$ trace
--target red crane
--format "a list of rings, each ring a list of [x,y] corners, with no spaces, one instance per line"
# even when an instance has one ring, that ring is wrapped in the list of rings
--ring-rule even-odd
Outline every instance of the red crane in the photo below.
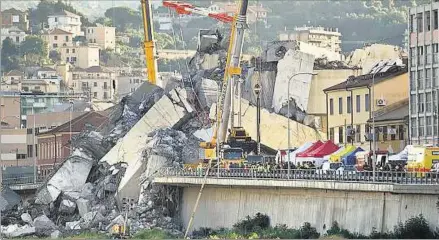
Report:
[[[178,14],[184,14],[189,15],[193,13],[213,18],[225,23],[232,23],[233,21],[233,17],[228,15],[227,13],[219,13],[213,12],[205,8],[203,8],[197,7],[191,4],[178,1],[163,1],[163,6],[174,9]]]

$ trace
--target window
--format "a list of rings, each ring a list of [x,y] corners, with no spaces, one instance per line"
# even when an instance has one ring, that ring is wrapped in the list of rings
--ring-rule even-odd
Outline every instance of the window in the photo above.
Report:
[[[58,36],[54,36],[54,40],[58,40]]]
[[[69,40],[69,36],[65,36],[65,42],[68,42]]]
[[[131,85],[132,82],[132,79],[129,80]]]
[[[35,144],[35,156],[38,157],[38,146],[39,145]]]
[[[26,154],[18,154],[17,152],[16,157],[18,159],[26,159]]]
[[[432,84],[435,87],[439,87],[439,73],[438,75],[439,68],[433,68]]]
[[[430,13],[430,11],[428,11],[424,13],[425,15],[425,25],[424,23],[426,30],[426,31],[430,31],[431,29]]]
[[[361,125],[356,125],[355,136],[355,141],[357,142],[361,142]],[[357,96],[359,96],[358,94]]]
[[[16,43],[19,43],[20,41],[19,35],[18,37],[17,35],[15,39]]]
[[[104,99],[108,99],[108,93],[106,92],[104,92]]]
[[[410,29],[410,33],[414,32],[414,27],[415,29],[414,22],[414,15],[410,15],[409,24]]]
[[[426,75],[425,80],[426,84],[426,88],[431,88],[432,84],[431,71],[431,69],[426,69]]]
[[[104,89],[107,89],[108,87],[107,82],[104,82]]]
[[[33,129],[31,128],[27,128],[27,134],[33,134]]]
[[[69,62],[69,57],[66,57],[66,62]]]
[[[93,92],[93,97],[96,98],[97,98],[97,92]]]
[[[94,82],[93,85],[95,87],[97,87],[97,82]]]
[[[76,62],[77,58],[75,57],[71,57],[71,61],[74,62]]]
[[[381,140],[386,141],[387,141],[388,130],[387,126],[383,126],[382,129],[382,131],[383,139]]]
[[[411,114],[416,114],[416,110],[417,112],[416,107],[417,109],[416,104],[416,94],[411,94],[410,99],[410,107],[411,111],[410,109]]]
[[[416,64],[416,57],[415,59],[416,54],[416,50],[413,46],[411,49],[410,47],[410,54],[409,52],[410,56],[410,62],[411,66],[417,65]]]
[[[19,15],[12,15],[12,22],[15,23],[19,23],[20,22],[19,17]]]
[[[333,143],[334,141],[334,128],[330,128],[329,134],[329,138]]]
[[[418,97],[418,112],[420,113],[424,113],[425,109],[424,108],[425,101],[424,103],[424,94],[419,94]]]
[[[58,44],[54,43],[53,46],[53,48],[57,48],[58,46]]]
[[[370,99],[369,94],[365,94],[365,111],[368,112],[370,111]]]
[[[424,88],[423,70],[419,70],[417,74],[417,82],[418,90],[423,90]]]
[[[135,79],[135,83],[140,83],[140,80],[139,79]]]
[[[419,119],[418,134],[419,138],[420,137],[424,136],[424,131],[425,119],[426,118],[422,117],[420,118]]]
[[[72,53],[75,53],[77,51],[74,49],[72,49]]]
[[[66,53],[69,53],[69,49],[66,49]]]
[[[431,92],[427,92],[426,95],[426,111],[427,113],[431,113],[432,111],[432,103],[433,105],[432,98],[432,94]]]
[[[417,137],[417,119],[415,118],[411,118],[411,133],[410,133],[412,137]]]
[[[417,32],[421,33],[422,31],[423,33],[423,15],[422,13],[418,13],[417,16]]]
[[[33,155],[33,145],[27,145],[27,155],[30,157],[34,156]]]
[[[433,117],[429,116],[427,117],[426,118],[426,124],[427,132],[427,136],[432,136],[432,128],[433,126],[432,124],[433,120],[432,122],[432,118]]]
[[[351,113],[352,107],[351,97],[349,95],[347,98],[347,112],[348,114]]]
[[[398,128],[398,134],[399,140],[404,140],[404,127],[403,125],[399,125]]]
[[[418,53],[418,57],[417,60],[419,65],[423,65],[424,63],[424,50],[423,46],[419,46],[417,49]]]
[[[425,45],[425,50],[426,64],[431,64],[431,56],[432,52],[431,49],[431,45],[427,45],[426,47]]]
[[[438,50],[438,44],[434,44],[432,45],[433,57],[433,63],[438,63],[438,56],[439,50],[438,52],[439,48]]]
[[[438,29],[438,10],[433,10],[433,27],[434,29]]]
[[[54,19],[54,22],[58,22],[58,18],[56,16]]]
[[[339,127],[339,131],[337,132],[339,132],[338,137],[338,143],[343,143],[344,141],[343,127]]]
[[[339,101],[339,114],[343,114],[343,100],[340,96]]]

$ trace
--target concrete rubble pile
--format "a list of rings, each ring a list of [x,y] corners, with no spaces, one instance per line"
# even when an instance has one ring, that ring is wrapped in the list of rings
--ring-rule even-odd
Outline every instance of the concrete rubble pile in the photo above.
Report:
[[[2,219],[3,224],[2,229],[5,237],[20,237],[33,235],[47,237],[57,237],[75,234],[82,231],[99,231],[107,233],[113,224],[131,223],[134,232],[143,228],[159,227],[175,234],[180,234],[180,225],[176,213],[178,211],[176,198],[178,194],[171,194],[172,189],[147,184],[158,171],[166,167],[181,167],[182,159],[198,159],[198,140],[172,128],[184,128],[191,131],[199,125],[191,123],[193,109],[186,99],[186,92],[182,89],[174,89],[166,93],[161,88],[145,83],[132,94],[122,99],[120,103],[111,109],[108,122],[100,129],[89,128],[72,139],[72,154],[54,172],[37,192],[36,196],[20,204],[11,197],[12,207],[4,208]],[[136,180],[142,183],[137,185],[142,200],[136,209],[121,201],[120,197],[124,195],[122,184],[132,170],[133,164],[127,160],[130,156],[119,157],[121,147],[136,147],[135,151],[140,151],[140,161],[146,163]],[[136,144],[124,145],[124,140],[133,136],[137,138]],[[108,161],[110,155],[124,161]],[[146,139],[141,142],[137,135],[143,135]],[[2,196],[2,206],[7,205]],[[123,216],[129,211],[128,220]],[[145,127],[140,130],[137,126]]]

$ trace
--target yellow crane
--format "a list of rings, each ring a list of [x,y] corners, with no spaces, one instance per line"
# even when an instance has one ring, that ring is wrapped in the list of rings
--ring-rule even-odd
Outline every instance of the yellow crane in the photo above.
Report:
[[[146,62],[147,69],[148,79],[150,83],[156,85],[157,83],[157,65],[155,53],[154,49],[153,26],[152,14],[150,0],[141,0],[141,4],[143,20],[144,34],[144,40],[143,44]]]

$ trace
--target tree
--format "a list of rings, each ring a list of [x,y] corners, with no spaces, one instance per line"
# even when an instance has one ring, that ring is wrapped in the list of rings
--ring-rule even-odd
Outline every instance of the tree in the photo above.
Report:
[[[55,50],[53,50],[49,52],[49,57],[52,61],[54,63],[59,62],[61,60],[61,56],[59,52]]]
[[[48,53],[47,45],[43,39],[37,36],[27,36],[25,40],[21,43],[20,48],[20,52],[23,56],[26,55],[31,54],[38,55],[42,57],[47,57]]]
[[[19,68],[19,57],[18,52],[19,54],[18,48],[9,37],[5,39],[4,39],[2,44],[1,55],[2,56],[1,63],[2,68],[6,71]]]
[[[106,10],[104,14],[106,18],[112,19],[112,21],[117,30],[125,32],[128,28],[139,28],[142,24],[142,19],[140,14],[141,13],[130,8],[124,7],[114,7]]]

